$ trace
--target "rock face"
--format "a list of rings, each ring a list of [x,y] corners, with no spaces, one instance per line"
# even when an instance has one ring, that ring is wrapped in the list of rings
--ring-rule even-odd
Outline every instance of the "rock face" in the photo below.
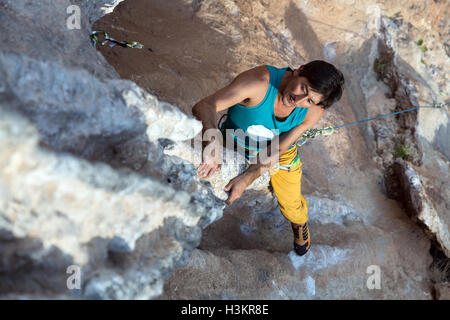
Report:
[[[71,265],[79,265],[82,269],[84,288],[81,295],[88,298],[147,298],[157,296],[160,292],[163,280],[176,265],[186,260],[193,247],[197,246],[200,240],[201,228],[221,213],[219,209],[205,208],[205,201],[196,202],[191,195],[135,173],[116,170],[102,163],[91,163],[66,154],[56,154],[37,146],[38,136],[29,123],[2,108],[0,128],[2,156],[1,161],[1,180],[2,198],[0,204],[2,215],[2,294],[15,290],[38,294],[68,292],[64,287],[67,267]],[[39,287],[39,278],[48,280],[53,285]]]
[[[436,295],[438,300],[450,300],[450,283],[446,282],[448,283],[441,283],[436,286]]]
[[[443,251],[448,230],[445,190],[437,190],[448,177],[448,156],[444,153],[448,118],[445,110],[424,109],[340,130],[326,138],[318,138],[302,147],[303,190],[308,201],[313,245],[309,256],[300,259],[292,254],[292,237],[289,225],[281,216],[267,185],[267,176],[251,186],[239,201],[224,210],[223,218],[207,227],[203,232],[201,244],[193,254],[188,265],[175,271],[166,282],[163,299],[218,298],[274,298],[278,299],[321,298],[432,298],[432,282],[428,271],[431,261],[428,238],[408,216],[419,216],[393,193],[401,193],[400,176],[391,177],[389,173],[396,160],[393,154],[398,144],[412,144],[413,152],[408,165],[429,187],[420,189],[421,199],[426,199],[430,209],[421,212],[418,221],[431,221],[427,233],[433,229]],[[336,64],[346,75],[345,97],[326,114],[317,127],[343,124],[421,105],[445,101],[438,91],[449,92],[447,77],[448,61],[443,44],[449,38],[445,28],[447,7],[440,1],[430,4],[402,2],[388,6],[381,2],[357,1],[316,2],[300,1],[228,1],[212,2],[178,1],[173,2],[132,0],[120,4],[112,15],[105,16],[94,25],[94,29],[110,30],[116,38],[142,41],[152,52],[103,47],[99,50],[122,77],[130,79],[188,113],[195,102],[224,86],[240,72],[261,64],[297,67],[308,60],[325,59]],[[242,169],[225,165],[222,171],[210,179],[214,192],[222,198],[221,188]],[[371,290],[366,286],[371,266],[379,266],[381,273],[381,290]],[[190,160],[194,157],[185,143],[179,143],[165,153]],[[435,39],[432,44],[427,40],[428,50],[424,53],[415,42],[420,38]],[[427,193],[432,187],[441,197],[439,203]],[[420,169],[440,178],[433,184]],[[430,20],[418,20],[426,11]],[[440,118],[436,127],[430,120]],[[427,134],[435,137],[425,141]]]
[[[303,167],[302,189],[308,202],[312,246],[309,253],[301,258],[292,251],[292,233],[268,187],[269,175],[258,178],[234,204],[225,208],[223,186],[245,168],[228,163],[208,181],[199,181],[194,164],[199,161],[189,142],[201,129],[201,124],[189,115],[192,104],[230,82],[239,72],[260,64],[295,67],[312,59],[325,59],[340,67],[346,78],[345,96],[328,111],[316,127],[335,126],[419,105],[445,101],[439,92],[450,93],[448,77],[448,6],[444,1],[385,4],[381,1],[279,1],[105,0],[41,1],[31,7],[27,1],[5,0],[0,5],[0,25],[4,31],[0,36],[0,236],[0,298],[193,299],[446,299],[447,275],[431,276],[430,236],[449,257],[448,208],[448,112],[444,109],[423,109],[339,130],[331,136],[317,138],[301,147]],[[144,50],[105,46],[96,51],[89,38],[90,29],[106,31],[117,39],[144,43]],[[67,289],[68,267],[75,265],[81,268],[81,285],[79,290]],[[80,29],[67,29],[70,5],[80,6]],[[401,160],[392,156],[397,145],[411,144],[413,151]],[[422,37],[427,51],[415,44]]]
[[[161,295],[164,280],[173,269],[186,263],[193,249],[200,243],[201,229],[221,216],[223,204],[198,179],[193,165],[164,155],[158,139],[178,141],[193,138],[201,129],[201,124],[167,103],[163,103],[128,80],[120,80],[90,44],[87,25],[79,30],[67,30],[65,11],[71,2],[42,1],[36,8],[21,1],[5,1],[0,6],[2,28],[14,35],[22,30],[36,30],[44,39],[30,38],[20,42],[5,34],[0,59],[0,150],[0,244],[1,258],[0,295],[8,297],[64,298],[70,297],[116,299],[150,299]],[[66,272],[73,265],[81,269],[81,285],[79,290],[69,290],[66,281],[70,275]],[[133,171],[144,167],[151,162],[151,170]],[[53,31],[44,35],[38,31],[46,28]],[[33,20],[33,9],[40,12]],[[77,57],[76,43],[81,46]]]

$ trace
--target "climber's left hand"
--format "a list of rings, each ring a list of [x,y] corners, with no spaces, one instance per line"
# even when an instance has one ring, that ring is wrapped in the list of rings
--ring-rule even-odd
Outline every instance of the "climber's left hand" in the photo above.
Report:
[[[253,181],[252,177],[249,173],[245,172],[244,173],[236,177],[229,181],[229,183],[225,186],[224,191],[230,192],[229,193],[228,199],[224,202],[226,202],[226,204],[230,205],[241,196],[248,185]]]

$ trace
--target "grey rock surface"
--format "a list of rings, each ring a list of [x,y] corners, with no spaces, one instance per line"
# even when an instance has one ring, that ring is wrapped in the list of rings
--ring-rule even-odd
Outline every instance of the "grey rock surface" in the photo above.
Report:
[[[95,49],[89,39],[90,23],[100,16],[93,1],[81,3],[82,29],[68,30],[66,24],[68,1],[43,1],[31,6],[28,1],[3,1],[0,5],[2,29],[10,31],[1,35],[3,43],[0,53],[0,191],[0,238],[1,264],[0,295],[9,298],[43,298],[150,299],[160,296],[165,279],[172,270],[186,263],[193,249],[199,244],[202,228],[221,217],[223,204],[198,178],[194,166],[179,159],[164,156],[158,140],[178,141],[193,138],[201,129],[201,124],[169,104],[158,100],[129,80],[120,80],[115,72]],[[74,290],[66,285],[70,265],[81,269],[81,286]],[[151,162],[151,170],[135,171]]]

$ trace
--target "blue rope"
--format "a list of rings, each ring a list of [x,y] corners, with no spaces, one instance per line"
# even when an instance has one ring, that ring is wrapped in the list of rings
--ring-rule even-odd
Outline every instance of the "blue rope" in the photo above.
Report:
[[[401,113],[410,111],[421,108],[433,108],[438,109],[443,108],[450,103],[442,103],[429,106],[419,106],[408,109],[395,112],[375,117],[350,123],[335,127],[331,126],[321,129],[309,129],[297,140],[296,145],[300,146],[307,142],[308,140],[313,138],[320,134],[326,134],[324,132],[328,130],[332,130],[332,132],[327,134],[328,135],[334,133],[334,130],[337,129],[370,121]]]
[[[366,122],[378,119],[397,114],[410,111],[421,108],[433,108],[437,109],[442,108],[448,105],[449,103],[442,103],[437,105],[429,106],[419,106],[412,108],[400,111],[387,114],[371,118],[350,123],[335,127],[330,127],[322,129],[314,129],[317,130],[322,131],[326,130],[337,129]]]

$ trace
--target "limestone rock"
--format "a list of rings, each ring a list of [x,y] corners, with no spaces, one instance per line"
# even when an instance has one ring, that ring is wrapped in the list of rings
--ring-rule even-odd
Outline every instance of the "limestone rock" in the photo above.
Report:
[[[446,282],[448,283],[442,283],[436,286],[435,285],[436,293],[436,298],[439,300],[450,300],[450,283]]]
[[[163,298],[226,298],[274,298],[279,299],[320,298],[406,298],[431,299],[429,240],[404,211],[403,204],[392,200],[385,182],[385,173],[395,160],[393,152],[396,145],[409,143],[414,146],[413,162],[416,167],[428,167],[427,189],[439,195],[442,182],[434,183],[430,176],[448,180],[447,159],[435,150],[445,148],[445,128],[448,124],[442,110],[423,110],[338,130],[333,136],[318,138],[302,147],[303,189],[309,204],[313,244],[310,258],[293,259],[291,229],[277,209],[277,204],[268,188],[268,177],[251,186],[236,203],[224,210],[223,217],[203,230],[201,243],[188,264],[171,274],[166,283]],[[326,59],[334,63],[343,71],[346,78],[345,94],[342,100],[327,112],[317,127],[336,126],[404,109],[436,98],[437,102],[444,102],[439,90],[446,90],[445,74],[433,71],[444,70],[448,62],[437,44],[425,56],[425,62],[436,61],[440,67],[424,68],[420,61],[422,52],[414,41],[422,33],[428,38],[436,37],[436,44],[446,36],[434,22],[444,19],[448,9],[440,3],[410,5],[407,1],[386,5],[380,1],[296,2],[289,1],[213,2],[182,1],[167,3],[160,1],[148,2],[136,0],[131,3],[123,2],[112,14],[95,23],[95,28],[108,28],[118,37],[138,37],[152,48],[151,58],[141,52],[100,48],[101,52],[123,78],[132,80],[189,113],[194,103],[230,82],[237,74],[254,66],[265,64],[296,67],[309,60]],[[217,196],[225,198],[222,187],[244,168],[226,165],[208,181]],[[177,143],[163,152],[199,164],[188,143]],[[367,267],[380,266],[382,283],[380,290],[367,288]],[[377,59],[386,52],[390,54],[385,83],[378,81],[374,66]],[[424,144],[415,132],[422,130],[426,136],[437,129],[431,120],[422,121],[423,117],[440,117],[436,143]],[[430,204],[445,226],[446,201],[434,201],[435,195]],[[135,61],[146,61],[139,65],[130,61],[130,57]],[[330,263],[321,263],[330,256]],[[441,163],[431,169],[434,162]]]
[[[413,167],[404,161],[400,160],[397,160],[392,168],[396,182],[398,185],[399,194],[397,196],[406,206],[407,214],[417,219],[426,226],[427,229],[440,245],[447,256],[450,256],[450,237],[448,227],[447,215],[439,215],[434,206],[421,182],[420,177],[415,171]],[[449,191],[444,189],[441,191],[448,195]]]
[[[219,203],[210,203],[211,207],[205,210],[208,195],[197,195],[197,201],[186,191],[178,191],[151,178],[130,172],[115,170],[104,164],[87,162],[67,154],[55,154],[38,146],[38,135],[29,123],[16,114],[1,108],[0,127],[1,146],[0,167],[0,187],[2,194],[0,201],[2,239],[2,279],[0,293],[47,293],[70,294],[65,286],[66,268],[73,264],[81,267],[83,278],[83,289],[79,295],[89,298],[150,298],[159,296],[164,279],[174,267],[185,262],[190,252],[200,242],[201,228],[219,217],[221,212]],[[40,284],[39,277],[48,280],[48,284]]]
[[[83,23],[81,30],[68,30],[65,24],[65,9],[72,4],[68,1],[42,1],[36,6],[26,5],[25,1],[5,1],[0,6],[1,23],[14,36],[5,38],[0,53],[0,100],[0,240],[1,264],[0,296],[12,298],[52,298],[151,299],[161,294],[164,280],[173,269],[186,263],[191,251],[199,244],[202,228],[221,217],[223,205],[198,178],[194,165],[164,156],[158,140],[163,139],[176,141],[190,139],[201,130],[201,123],[167,103],[162,102],[130,81],[118,79],[116,74],[95,50],[88,37],[89,24]],[[67,286],[69,266],[74,266],[81,271],[80,287],[74,289]],[[153,163],[151,171],[136,172],[153,159],[163,159],[158,163]],[[37,36],[20,40],[15,36],[32,34],[34,29]],[[91,11],[82,6],[82,21]],[[50,32],[40,32],[46,27]],[[169,173],[173,183],[168,183]]]
[[[240,72],[261,64],[296,67],[313,59],[326,59],[341,68],[347,80],[343,99],[324,114],[317,127],[336,126],[423,104],[446,101],[441,92],[448,93],[448,7],[444,1],[422,2],[344,1],[242,1],[82,0],[40,1],[30,6],[28,1],[6,0],[0,3],[0,40],[0,296],[8,298],[187,299],[432,299],[430,234],[448,254],[448,114],[443,110],[422,110],[338,130],[331,136],[317,138],[301,147],[300,154],[303,165],[302,190],[308,201],[312,247],[307,256],[297,257],[292,250],[292,234],[289,223],[281,215],[269,187],[269,175],[258,178],[234,204],[224,209],[224,185],[246,167],[226,162],[221,171],[207,181],[200,181],[196,173],[200,155],[190,144],[202,127],[189,113],[194,103],[229,83]],[[144,50],[93,45],[89,36],[92,29],[108,31],[115,39],[140,41]],[[393,148],[400,143],[413,145],[412,164],[394,159]],[[81,289],[69,291],[67,267],[73,265],[81,267]],[[66,22],[70,5],[80,6],[81,29],[68,29]],[[374,288],[368,278],[379,270],[380,288]],[[413,211],[425,232],[407,216]],[[446,295],[440,283],[434,286],[440,298]],[[423,37],[428,49],[421,49],[415,42]],[[390,175],[391,165],[398,166],[397,175]]]

